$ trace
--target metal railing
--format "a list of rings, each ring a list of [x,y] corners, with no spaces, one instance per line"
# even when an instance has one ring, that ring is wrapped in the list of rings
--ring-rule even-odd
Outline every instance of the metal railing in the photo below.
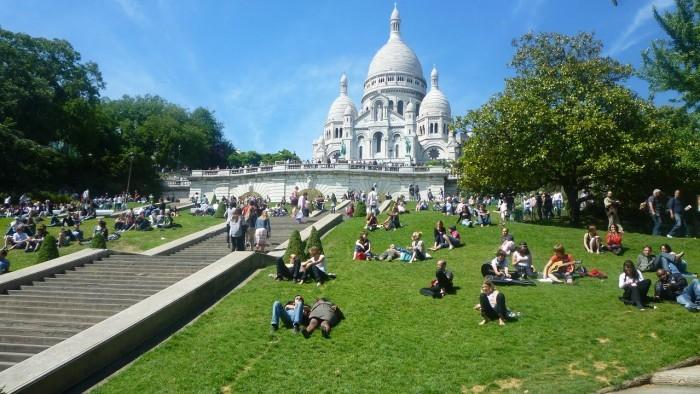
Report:
[[[274,165],[266,165],[255,167],[249,167],[234,169],[204,170],[192,170],[190,176],[193,177],[221,177],[250,174],[264,172],[280,172],[306,170],[321,171],[361,171],[401,173],[405,173],[409,174],[414,173],[430,173],[441,174],[452,179],[456,177],[450,173],[450,170],[441,166],[417,166],[382,164],[354,163],[294,163],[276,164]]]

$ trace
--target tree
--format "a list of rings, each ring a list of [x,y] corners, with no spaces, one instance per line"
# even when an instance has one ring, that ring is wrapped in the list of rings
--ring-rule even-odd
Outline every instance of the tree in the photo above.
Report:
[[[305,247],[304,243],[301,238],[300,232],[297,230],[293,230],[288,241],[288,245],[284,257],[284,261],[288,261],[290,256],[293,254],[297,256],[299,259],[304,260],[307,256],[305,252]]]
[[[602,44],[587,33],[570,36],[553,33],[528,34],[513,42],[516,52],[511,63],[517,75],[507,80],[505,89],[482,106],[456,121],[455,127],[464,131],[471,130],[473,135],[465,144],[457,167],[461,174],[461,185],[470,190],[500,190],[529,191],[545,186],[562,187],[569,201],[570,217],[574,223],[579,220],[579,204],[575,203],[581,190],[586,188],[622,190],[641,180],[643,173],[658,166],[658,152],[665,146],[658,146],[654,107],[620,84],[632,74],[632,68],[600,55]]]
[[[37,253],[37,263],[40,263],[54,259],[59,257],[59,253],[57,245],[57,241],[55,237],[51,234],[47,234],[44,239]]]
[[[642,73],[651,84],[652,91],[664,91],[673,90],[679,92],[686,107],[695,111],[700,107],[700,49],[700,0],[676,0],[676,6],[674,10],[660,14],[656,7],[653,8],[653,13],[656,20],[670,38],[666,40],[656,40],[652,42],[651,47],[643,52],[644,67]]]
[[[353,217],[362,217],[364,218],[367,214],[367,208],[365,202],[361,201],[358,201],[355,207],[355,211],[354,212]]]
[[[306,246],[305,249],[308,255],[310,254],[309,251],[313,246],[319,248],[321,254],[324,254],[323,246],[321,241],[320,234],[316,228],[312,225],[311,231],[309,237],[306,242]]]
[[[223,218],[225,217],[226,209],[226,204],[222,203],[219,203],[217,207],[217,209],[214,215],[215,218]]]

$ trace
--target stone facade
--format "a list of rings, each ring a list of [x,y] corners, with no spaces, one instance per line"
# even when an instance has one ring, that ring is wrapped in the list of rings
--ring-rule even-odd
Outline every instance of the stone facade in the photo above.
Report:
[[[331,105],[322,135],[313,143],[313,158],[315,162],[358,161],[369,161],[411,163],[421,163],[435,159],[454,160],[460,155],[461,136],[450,131],[452,120],[449,101],[439,88],[437,70],[434,66],[431,73],[430,90],[426,93],[427,85],[421,64],[414,52],[403,41],[400,34],[400,15],[395,7],[390,18],[390,34],[388,42],[375,54],[369,68],[359,113],[347,93],[348,79],[344,73],[340,80],[340,94]]]

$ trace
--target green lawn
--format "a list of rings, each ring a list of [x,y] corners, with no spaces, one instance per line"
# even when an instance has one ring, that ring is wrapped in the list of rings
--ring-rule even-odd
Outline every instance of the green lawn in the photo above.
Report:
[[[175,219],[177,226],[163,230],[157,229],[149,231],[130,231],[122,234],[120,239],[113,241],[108,241],[107,245],[110,249],[127,252],[137,252],[144,251],[157,246],[222,222],[222,219],[218,219],[211,216],[194,216],[187,213],[183,213]],[[26,253],[22,250],[11,250],[8,256],[11,266],[11,271],[15,271],[36,264],[36,253]],[[69,254],[90,246],[89,243],[81,245],[74,242],[69,246],[60,248],[59,252],[61,256]],[[90,237],[97,220],[93,219],[82,223],[81,228],[84,232],[86,237]],[[13,218],[0,218],[0,226],[3,230],[3,235]],[[111,233],[113,230],[114,218],[105,218]],[[48,227],[49,232],[55,236],[61,227]],[[43,222],[48,224],[49,220]]]
[[[481,279],[479,265],[491,258],[499,243],[499,227],[462,229],[466,247],[433,253],[433,260],[411,264],[396,262],[355,262],[350,259],[354,241],[362,226],[361,220],[355,218],[338,227],[323,240],[331,271],[339,277],[321,287],[272,281],[267,274],[275,271],[270,267],[192,324],[142,357],[96,390],[102,393],[144,392],[475,392],[487,391],[536,392],[591,392],[700,353],[700,314],[692,314],[676,304],[660,304],[657,310],[639,311],[618,301],[617,277],[624,259],[634,259],[645,242],[656,248],[668,239],[627,233],[624,244],[630,248],[623,257],[586,255],[581,244],[584,230],[516,223],[510,227],[517,241],[527,240],[540,270],[556,241],[560,241],[589,268],[600,268],[611,277],[605,281],[586,277],[573,286],[540,284],[536,287],[503,287],[510,308],[522,312],[520,321],[501,327],[493,323],[479,327],[480,316],[471,308],[477,303]],[[289,300],[298,292],[310,300],[317,296],[327,296],[341,306],[347,318],[333,331],[330,341],[315,333],[309,340],[282,329],[273,336],[268,335],[271,302]],[[382,251],[390,242],[408,244],[411,231],[420,230],[429,235],[436,220],[444,217],[433,212],[413,213],[401,217],[404,227],[395,232],[378,231],[370,235],[375,251]],[[445,258],[459,288],[457,294],[438,300],[419,295],[418,290],[431,280],[437,258]],[[685,250],[692,269],[698,270],[700,262],[700,240],[675,239],[670,242],[676,251]]]

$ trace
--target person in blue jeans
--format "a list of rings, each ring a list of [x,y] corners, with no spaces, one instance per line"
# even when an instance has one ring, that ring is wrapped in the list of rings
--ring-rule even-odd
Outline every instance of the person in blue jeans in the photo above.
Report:
[[[692,312],[700,312],[700,280],[694,279],[684,290],[676,299],[676,302],[682,305],[687,309]]]
[[[0,274],[3,274],[9,272],[10,267],[10,263],[7,259],[8,250],[6,249],[1,249],[0,252]]]
[[[685,235],[688,236],[688,228],[684,221],[684,214],[692,208],[691,205],[684,205],[680,197],[680,190],[675,190],[673,198],[669,199],[667,206],[669,213],[670,218],[675,222],[673,226],[667,235],[668,239],[678,235],[677,232],[685,226]]]
[[[278,330],[280,319],[287,327],[291,326],[295,335],[302,331],[301,330],[300,326],[306,324],[310,310],[309,306],[304,304],[304,298],[300,295],[296,295],[294,300],[290,301],[283,305],[277,300],[272,304],[271,333]]]
[[[672,274],[682,273],[683,274],[687,273],[687,263],[681,259],[683,258],[684,252],[676,253],[672,252],[671,246],[668,244],[661,244],[661,251],[658,256],[661,267]]]
[[[647,207],[653,223],[652,231],[652,235],[660,235],[660,231],[662,223],[661,216],[661,204],[660,200],[661,196],[661,189],[654,189],[652,194],[647,200]]]

